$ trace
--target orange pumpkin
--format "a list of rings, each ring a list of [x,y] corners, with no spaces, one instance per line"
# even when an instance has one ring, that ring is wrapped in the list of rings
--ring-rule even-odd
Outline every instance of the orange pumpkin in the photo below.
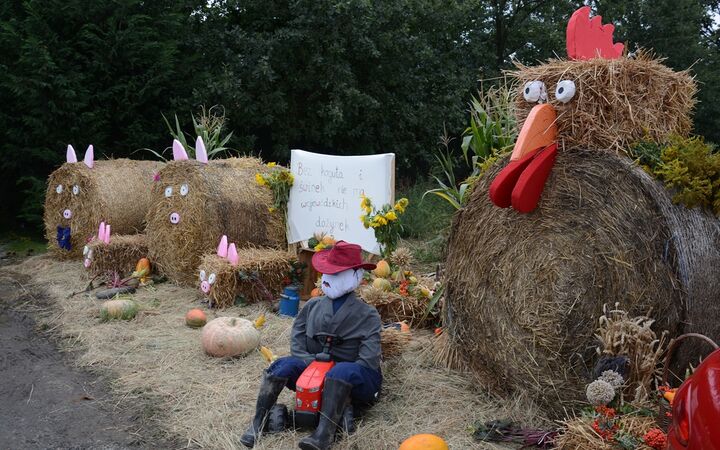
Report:
[[[192,328],[199,328],[204,326],[207,322],[207,316],[202,310],[195,308],[187,312],[185,319],[186,325]]]
[[[135,271],[139,273],[144,270],[145,271],[144,276],[150,275],[151,271],[151,266],[150,262],[148,258],[141,258],[137,263]]]
[[[249,320],[240,318],[224,317],[219,317],[206,324],[203,329],[201,339],[203,348],[208,355],[218,357],[233,357],[243,355],[258,347],[260,340],[260,333]]]
[[[311,297],[318,297],[323,295],[323,293],[321,289],[316,287],[311,292]]]
[[[441,437],[431,434],[418,434],[406,439],[400,446],[398,450],[450,450],[447,444]]]

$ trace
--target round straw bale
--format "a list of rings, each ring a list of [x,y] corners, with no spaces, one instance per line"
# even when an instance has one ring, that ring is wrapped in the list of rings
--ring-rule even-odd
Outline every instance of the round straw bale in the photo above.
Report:
[[[518,94],[515,101],[515,110],[521,125],[535,104],[525,100],[522,91],[527,82],[538,80],[544,83],[548,92],[548,101],[557,111],[558,135],[566,147],[575,148],[602,149],[625,152],[631,144],[643,139],[651,139],[657,142],[666,142],[671,134],[687,135],[692,127],[691,113],[695,103],[694,96],[697,90],[695,81],[687,71],[675,72],[647,53],[641,51],[634,58],[575,60],[554,59],[536,66],[517,65],[517,70],[509,73],[518,80]],[[556,87],[559,80],[573,80],[577,90],[571,101],[564,104],[555,98]]]
[[[604,305],[617,303],[632,316],[648,315],[657,320],[654,327],[675,334],[688,329],[719,337],[720,301],[720,221],[710,215],[671,204],[670,195],[659,183],[626,158],[607,152],[571,150],[560,152],[537,209],[529,215],[494,206],[488,198],[488,186],[507,161],[494,165],[476,186],[467,206],[454,217],[449,243],[446,276],[447,289],[443,315],[452,354],[460,354],[466,365],[489,383],[505,390],[529,393],[551,414],[563,415],[563,408],[582,402],[584,389],[597,356],[594,335]]]
[[[99,224],[103,221],[112,224],[112,232],[118,234],[135,234],[143,230],[145,218],[151,202],[150,189],[153,182],[153,176],[164,164],[159,162],[122,159],[96,161],[93,168],[87,167],[83,162],[65,163],[52,173],[48,179],[45,201],[44,220],[46,237],[51,251],[60,258],[81,258],[85,244],[97,233]],[[58,226],[70,227],[71,235],[71,250],[58,247]],[[63,215],[67,209],[72,213],[68,220]]]
[[[254,174],[267,169],[258,158],[233,158],[223,160],[211,160],[207,165],[194,160],[174,161],[167,163],[159,175],[159,182],[155,183],[152,190],[152,204],[147,216],[147,233],[149,241],[150,258],[160,271],[175,281],[190,285],[196,284],[198,266],[202,255],[216,249],[217,237],[224,234],[240,248],[250,245],[280,248],[285,245],[285,228],[282,216],[279,212],[269,212],[273,202],[271,192],[268,188],[257,185]],[[170,218],[177,219],[177,223],[172,223]]]

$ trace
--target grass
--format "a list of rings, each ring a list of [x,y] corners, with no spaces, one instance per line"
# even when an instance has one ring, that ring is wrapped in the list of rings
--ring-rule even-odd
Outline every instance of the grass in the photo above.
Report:
[[[0,234],[0,249],[3,249],[6,253],[22,256],[44,253],[47,249],[47,244],[42,237],[33,235],[17,233],[17,232],[10,231]]]

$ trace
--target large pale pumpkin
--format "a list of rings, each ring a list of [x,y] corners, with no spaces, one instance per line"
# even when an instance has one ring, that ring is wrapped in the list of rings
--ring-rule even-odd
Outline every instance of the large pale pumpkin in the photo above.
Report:
[[[116,300],[110,300],[103,303],[100,309],[100,317],[102,321],[115,320],[130,320],[136,316],[138,309],[137,305],[134,301],[125,299],[118,299]]]
[[[254,349],[259,345],[260,339],[260,333],[249,320],[240,318],[224,317],[220,317],[211,321],[204,326],[201,337],[203,348],[208,355],[218,357],[233,357],[243,355]]]

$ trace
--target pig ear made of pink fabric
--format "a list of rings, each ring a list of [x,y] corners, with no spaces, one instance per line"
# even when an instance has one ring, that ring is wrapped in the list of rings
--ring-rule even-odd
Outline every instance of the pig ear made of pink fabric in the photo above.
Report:
[[[363,278],[364,273],[364,269],[350,269],[334,274],[323,274],[321,278],[322,288],[323,293],[330,298],[334,299],[353,291],[359,286]]]

